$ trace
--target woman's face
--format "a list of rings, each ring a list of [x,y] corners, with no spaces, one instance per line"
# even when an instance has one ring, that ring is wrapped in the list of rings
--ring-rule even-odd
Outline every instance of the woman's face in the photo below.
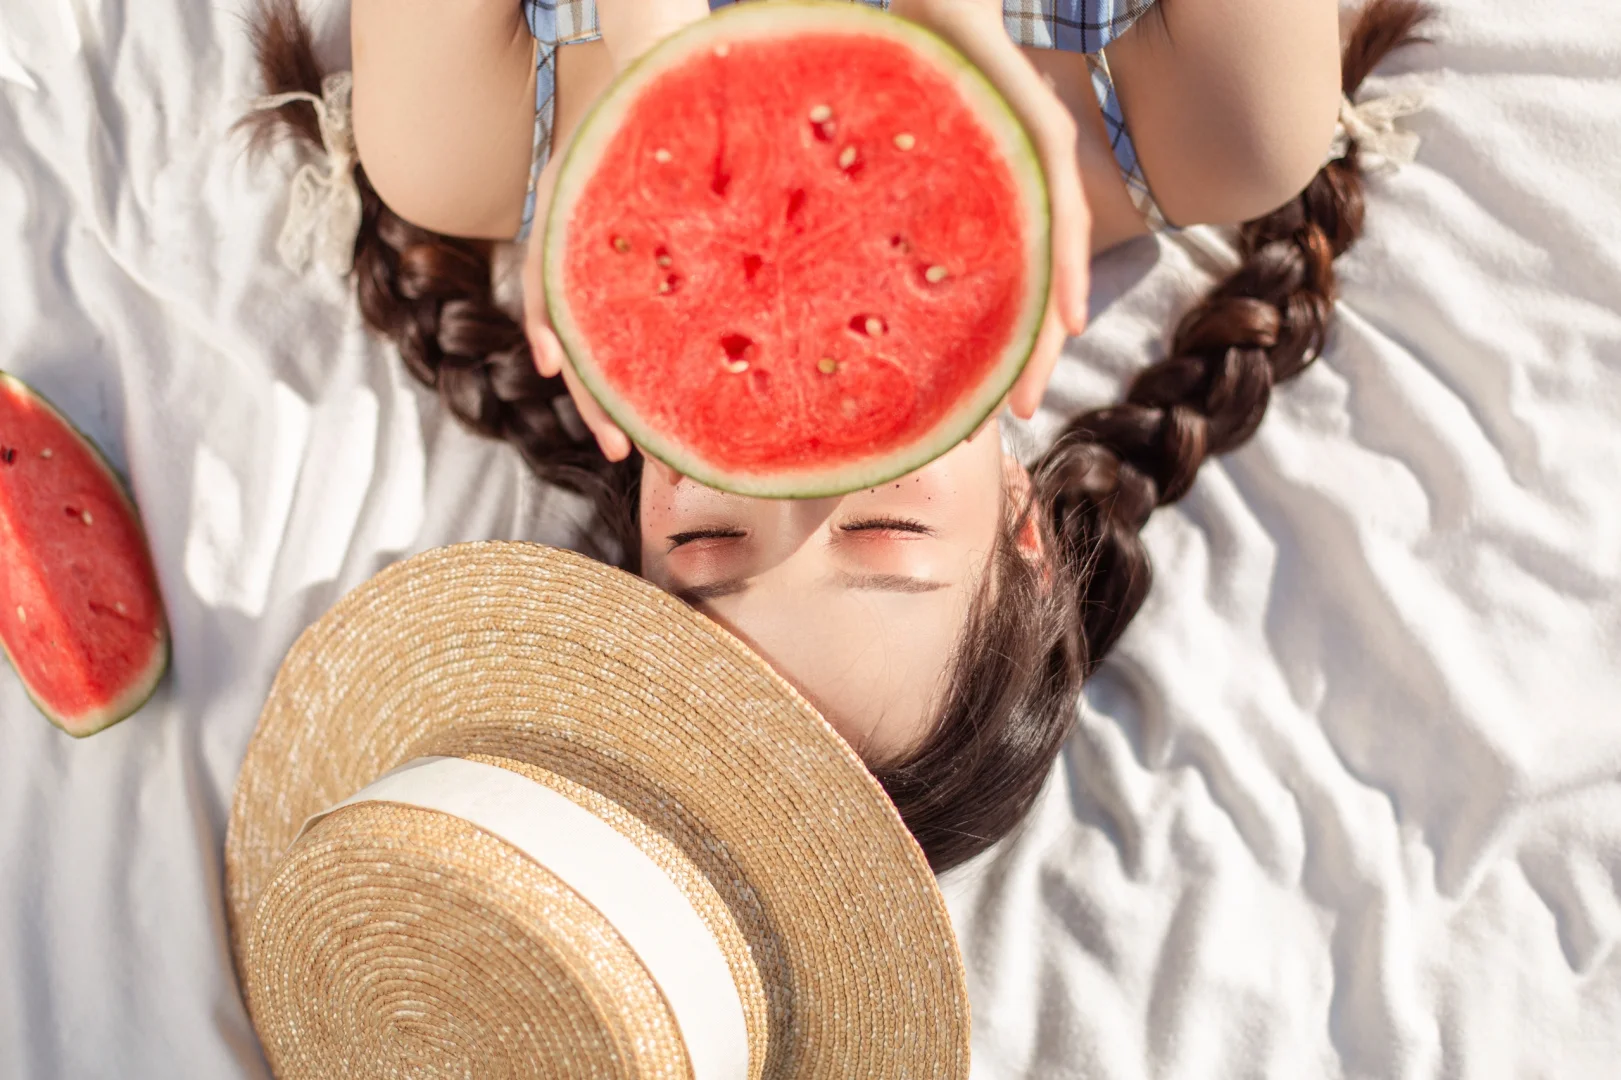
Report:
[[[891,761],[919,744],[931,727],[946,670],[1002,527],[1005,480],[1022,486],[1023,470],[1003,452],[995,422],[929,465],[880,487],[839,497],[808,500],[764,500],[710,490],[648,459],[642,478],[640,513],[643,575],[692,604],[745,640],[808,698],[870,765]]]

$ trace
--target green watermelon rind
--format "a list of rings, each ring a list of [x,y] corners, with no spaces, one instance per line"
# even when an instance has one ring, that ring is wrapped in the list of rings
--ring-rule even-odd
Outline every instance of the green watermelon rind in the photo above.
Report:
[[[158,609],[158,643],[148,666],[126,691],[101,708],[70,721],[52,709],[36,695],[33,689],[21,675],[21,669],[0,637],[0,651],[17,674],[25,692],[36,707],[51,723],[70,736],[83,738],[96,734],[134,714],[152,697],[166,672],[171,658],[171,641],[160,597]],[[44,396],[22,379],[0,369],[0,386],[23,395],[41,406],[86,448],[122,501],[144,542],[145,533],[138,510],[123,479],[95,443]]]
[[[1011,391],[1034,349],[1049,303],[1051,265],[1050,206],[1045,176],[1031,138],[1008,103],[973,62],[943,38],[923,26],[863,5],[831,0],[778,0],[771,4],[732,4],[664,39],[622,71],[582,119],[560,167],[546,226],[543,274],[549,318],[573,370],[605,412],[641,450],[707,487],[760,498],[811,498],[835,496],[872,487],[921,468],[973,433]],[[1027,248],[1030,299],[1000,360],[978,390],[933,427],[890,454],[824,469],[731,473],[715,469],[639,420],[635,409],[605,382],[594,364],[578,362],[590,353],[564,299],[565,212],[582,190],[599,155],[616,131],[622,105],[645,83],[714,40],[733,40],[756,25],[762,37],[778,33],[798,14],[808,29],[885,34],[932,56],[942,69],[956,74],[957,85],[1006,154],[1015,182],[1031,211],[1031,241]]]

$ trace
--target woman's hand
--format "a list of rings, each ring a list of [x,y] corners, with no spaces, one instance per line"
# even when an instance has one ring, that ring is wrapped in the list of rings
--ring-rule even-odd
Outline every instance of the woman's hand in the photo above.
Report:
[[[1079,334],[1087,322],[1090,217],[1082,192],[1076,156],[1076,121],[1006,33],[1000,0],[892,0],[891,11],[925,25],[953,43],[979,67],[1009,102],[1031,136],[1046,174],[1050,205],[1053,265],[1048,313],[1027,366],[1007,397],[1007,404],[1018,417],[1029,418],[1038,408],[1067,334]],[[606,62],[599,56],[592,71],[576,45],[559,49],[557,105],[552,154],[537,183],[535,216],[523,274],[526,328],[538,370],[547,376],[562,375],[583,421],[609,460],[623,460],[632,444],[579,381],[550,325],[544,298],[542,237],[558,170],[578,119],[618,72],[663,37],[708,14],[707,0],[598,0]],[[567,81],[571,67],[585,72],[577,81]]]
[[[940,34],[973,61],[1011,105],[1030,135],[1045,172],[1050,204],[1052,260],[1051,289],[1047,315],[1029,361],[1006,401],[1015,415],[1028,420],[1038,408],[1067,334],[1079,334],[1087,324],[1091,219],[1083,193],[1077,160],[1076,121],[1006,32],[1001,0],[891,0],[890,10]]]
[[[631,444],[620,428],[610,419],[592,395],[580,382],[551,325],[544,294],[544,241],[547,213],[564,149],[555,138],[553,153],[538,179],[534,216],[522,273],[525,326],[536,368],[542,376],[551,377],[561,374],[580,417],[609,461],[621,461],[630,454]],[[567,48],[583,48],[576,45]]]
[[[581,418],[610,462],[625,459],[632,448],[629,440],[579,381],[551,326],[545,300],[543,264],[546,221],[558,172],[577,124],[591,104],[610,84],[614,76],[664,37],[709,14],[706,0],[597,0],[597,11],[602,40],[598,50],[588,44],[566,45],[557,50],[552,152],[537,182],[534,215],[523,270],[525,328],[537,369],[546,377],[562,375]]]

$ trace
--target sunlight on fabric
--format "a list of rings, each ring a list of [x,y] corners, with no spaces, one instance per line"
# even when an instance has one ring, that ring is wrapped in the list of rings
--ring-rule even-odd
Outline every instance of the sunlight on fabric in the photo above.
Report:
[[[269,428],[251,443],[266,448],[251,469],[238,469],[204,443],[198,445],[193,465],[191,509],[184,561],[186,578],[203,603],[234,608],[255,617],[264,611],[311,427],[311,410],[307,403],[283,383],[277,382],[270,391]]]
[[[295,590],[337,578],[350,550],[374,475],[379,411],[377,397],[366,387],[357,387],[316,408],[302,457],[291,521],[295,523],[283,540],[276,558],[296,574],[290,584]]]
[[[12,82],[31,91],[38,91],[38,86],[16,58],[16,50],[4,27],[0,27],[0,80]]]

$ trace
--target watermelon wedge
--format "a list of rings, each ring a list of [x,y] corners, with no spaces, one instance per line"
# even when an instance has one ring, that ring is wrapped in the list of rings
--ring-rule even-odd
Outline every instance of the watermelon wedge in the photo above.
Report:
[[[67,733],[83,738],[132,714],[150,697],[168,665],[169,641],[160,594],[137,512],[118,477],[91,442],[43,398],[16,377],[0,373],[0,644],[40,711]]]
[[[573,367],[610,416],[647,452],[707,486],[763,497],[813,497],[859,490],[921,467],[971,433],[1007,393],[1028,358],[1046,309],[1050,253],[1046,184],[1030,139],[1006,103],[971,63],[934,33],[859,3],[779,1],[732,5],[667,38],[621,75],[581,124],[560,168],[544,241],[545,283],[551,320]]]

